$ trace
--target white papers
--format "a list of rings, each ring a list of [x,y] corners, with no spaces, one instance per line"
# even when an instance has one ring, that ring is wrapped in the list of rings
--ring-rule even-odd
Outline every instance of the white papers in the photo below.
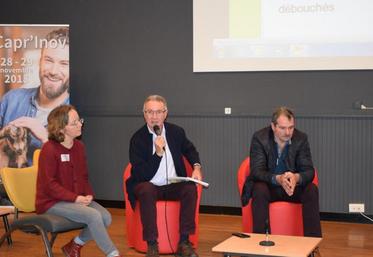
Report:
[[[188,181],[196,183],[202,185],[202,186],[207,188],[208,186],[209,188],[209,183],[199,180],[189,177],[173,177],[169,178],[169,180],[171,183],[176,183],[185,181],[189,182]]]

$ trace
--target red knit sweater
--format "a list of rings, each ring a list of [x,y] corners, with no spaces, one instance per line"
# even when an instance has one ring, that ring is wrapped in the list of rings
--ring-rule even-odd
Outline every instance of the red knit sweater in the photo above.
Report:
[[[88,172],[84,144],[78,140],[74,140],[74,143],[71,149],[66,148],[61,144],[53,140],[49,140],[42,147],[39,159],[39,164],[37,182],[36,205],[36,213],[43,213],[46,211],[56,203],[62,201],[74,202],[78,195],[93,195],[93,191],[88,179]]]

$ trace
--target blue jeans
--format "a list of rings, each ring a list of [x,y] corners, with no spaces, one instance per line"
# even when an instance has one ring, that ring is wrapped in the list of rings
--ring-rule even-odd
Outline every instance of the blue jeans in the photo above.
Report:
[[[117,249],[114,245],[109,236],[106,228],[111,224],[111,214],[103,207],[99,204],[93,201],[87,206],[72,202],[66,202],[62,201],[57,203],[46,211],[46,213],[61,216],[76,222],[82,223],[88,226],[82,230],[79,237],[84,243],[90,240],[95,240],[98,246],[106,255]]]

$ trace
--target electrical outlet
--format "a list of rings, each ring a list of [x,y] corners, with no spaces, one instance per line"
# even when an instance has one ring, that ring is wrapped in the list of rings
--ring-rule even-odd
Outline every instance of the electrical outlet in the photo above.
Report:
[[[365,207],[364,203],[349,203],[349,212],[352,213],[363,213],[365,211]]]
[[[226,115],[230,115],[231,113],[231,108],[230,107],[226,107],[224,108],[224,112]]]

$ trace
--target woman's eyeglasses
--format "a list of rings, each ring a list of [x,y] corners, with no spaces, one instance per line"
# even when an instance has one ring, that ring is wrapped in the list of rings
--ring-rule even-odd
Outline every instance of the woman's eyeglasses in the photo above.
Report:
[[[83,125],[84,124],[84,120],[83,118],[76,120],[75,120],[70,124],[67,125],[74,126],[78,126],[79,124]]]

